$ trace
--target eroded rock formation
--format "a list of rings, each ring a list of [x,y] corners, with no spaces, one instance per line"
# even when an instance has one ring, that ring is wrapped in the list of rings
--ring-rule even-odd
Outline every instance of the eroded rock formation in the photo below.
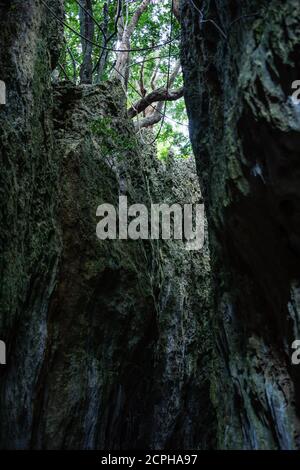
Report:
[[[291,99],[293,81],[299,79],[300,39],[299,4],[297,0],[279,1],[238,1],[234,0],[210,1],[182,0],[183,45],[182,58],[191,135],[198,171],[207,208],[213,275],[213,292],[215,303],[216,378],[212,396],[216,407],[218,424],[218,446],[222,448],[263,449],[292,449],[300,447],[299,420],[300,368],[291,364],[292,342],[300,337],[299,325],[300,207],[299,147],[300,143],[300,122],[299,105]]]
[[[99,241],[96,237],[96,209],[101,202],[118,206],[118,194],[126,194],[130,201],[148,205],[152,202],[184,203],[200,201],[200,191],[193,162],[169,160],[165,165],[158,161],[151,146],[136,138],[132,123],[127,117],[123,92],[115,82],[96,86],[60,84],[52,88],[50,74],[56,63],[62,31],[40,2],[9,2],[0,8],[1,17],[0,42],[7,47],[1,50],[0,76],[7,84],[7,106],[1,108],[1,294],[0,333],[8,348],[7,365],[1,368],[0,395],[0,446],[6,449],[71,449],[206,448],[214,445],[214,413],[210,400],[211,355],[209,254],[206,247],[199,252],[187,251],[182,242],[144,241]],[[62,16],[62,1],[47,1],[58,17]]]

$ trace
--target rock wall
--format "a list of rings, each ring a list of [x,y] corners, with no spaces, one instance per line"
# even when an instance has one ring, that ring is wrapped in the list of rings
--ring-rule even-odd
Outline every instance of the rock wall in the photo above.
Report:
[[[61,30],[40,2],[13,1],[0,8],[1,19],[0,42],[12,37],[0,57],[0,76],[7,84],[7,105],[0,109],[1,143],[1,256],[0,337],[7,345],[7,366],[1,366],[0,391],[0,447],[6,449],[61,449],[208,448],[214,446],[215,417],[209,396],[212,360],[209,252],[206,246],[201,252],[187,251],[181,241],[99,241],[96,237],[96,208],[103,202],[117,206],[119,194],[127,195],[129,203],[174,202],[178,203],[199,202],[201,197],[193,161],[177,161],[170,157],[166,163],[159,162],[147,134],[139,140],[127,115],[123,92],[115,82],[97,86],[58,84],[53,89],[49,78],[57,59]],[[62,16],[62,1],[47,2],[58,16]]]
[[[1,161],[0,182],[1,200],[0,221],[0,271],[1,275],[0,292],[0,336],[6,342],[8,366],[1,366],[0,372],[1,422],[0,439],[3,446],[10,444],[19,448],[28,446],[33,422],[34,391],[37,378],[41,370],[47,335],[47,312],[50,298],[54,290],[60,249],[58,229],[55,217],[56,195],[58,187],[59,162],[54,150],[54,138],[51,111],[53,104],[50,76],[51,70],[55,65],[58,57],[58,47],[63,33],[40,2],[30,0],[26,2],[9,0],[0,6],[0,78],[6,83],[7,105],[0,107],[0,143]],[[58,15],[62,15],[62,1],[48,2]]]
[[[299,325],[300,185],[299,161],[300,125],[299,105],[292,100],[292,82],[300,78],[299,73],[300,51],[299,47],[300,25],[297,1],[231,0],[202,1],[182,0],[182,58],[191,136],[199,175],[207,209],[213,277],[214,308],[215,366],[215,377],[212,393],[217,415],[218,427],[217,436],[219,448],[258,449],[294,449],[300,447],[299,421],[300,367],[291,364],[292,342],[300,337]]]

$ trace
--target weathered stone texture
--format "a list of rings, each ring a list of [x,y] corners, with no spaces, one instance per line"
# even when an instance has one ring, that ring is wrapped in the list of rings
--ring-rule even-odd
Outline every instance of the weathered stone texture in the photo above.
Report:
[[[300,447],[299,408],[300,366],[291,366],[292,340],[300,338],[299,324],[300,314],[299,305],[300,217],[300,192],[299,163],[300,123],[299,106],[292,101],[292,81],[299,79],[300,39],[299,2],[295,0],[281,1],[197,1],[183,0],[181,4],[183,33],[182,44],[182,58],[191,135],[198,171],[207,208],[215,304],[216,378],[212,393],[218,416],[218,447],[224,448],[262,449],[267,448],[293,449]]]

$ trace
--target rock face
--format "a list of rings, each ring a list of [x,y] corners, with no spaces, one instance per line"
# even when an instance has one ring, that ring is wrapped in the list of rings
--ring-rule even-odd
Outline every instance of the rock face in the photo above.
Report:
[[[53,103],[51,89],[50,72],[58,57],[58,46],[63,33],[39,1],[8,1],[0,6],[1,27],[0,32],[0,78],[6,83],[7,105],[0,107],[0,135],[1,167],[0,177],[1,199],[0,224],[1,229],[0,270],[1,274],[0,295],[0,334],[7,346],[8,366],[1,366],[1,446],[24,447],[29,445],[33,421],[34,391],[42,365],[47,336],[47,312],[50,298],[54,290],[60,244],[55,214],[56,197],[58,185],[59,163],[54,151],[54,138],[52,121],[50,113]],[[62,2],[52,0],[51,5],[58,16],[62,14]]]
[[[207,208],[212,265],[215,306],[216,377],[212,390],[218,425],[217,438],[219,448],[266,449],[294,449],[300,447],[299,421],[300,405],[300,366],[291,365],[292,342],[300,337],[299,281],[300,251],[300,174],[299,170],[300,122],[299,105],[292,100],[292,81],[299,79],[300,50],[299,46],[300,28],[297,0],[279,1],[252,0],[245,2],[230,0],[210,2],[182,0],[182,57],[191,137],[196,158],[197,168]]]
[[[209,397],[212,360],[209,252],[206,247],[200,251],[187,251],[183,242],[148,240],[143,241],[97,240],[96,235],[96,208],[103,203],[118,205],[118,195],[127,195],[129,203],[179,203],[200,202],[200,192],[193,161],[175,161],[170,157],[166,163],[158,162],[146,134],[141,141],[136,138],[132,124],[127,118],[124,96],[116,83],[108,83],[94,87],[59,84],[53,89],[50,80],[51,71],[56,62],[61,32],[49,12],[38,2],[14,1],[0,7],[1,19],[0,44],[8,37],[14,38],[0,54],[1,77],[7,84],[7,105],[0,110],[1,134],[1,258],[0,338],[7,343],[7,366],[1,366],[0,397],[0,446],[5,449],[62,449],[207,448],[214,446],[215,414]],[[62,1],[47,1],[58,17],[62,14]]]

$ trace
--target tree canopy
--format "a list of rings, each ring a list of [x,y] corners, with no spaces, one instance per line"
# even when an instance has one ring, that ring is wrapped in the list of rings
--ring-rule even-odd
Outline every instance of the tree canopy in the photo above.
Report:
[[[190,154],[186,113],[183,99],[184,91],[179,59],[179,48],[180,32],[178,0],[65,0],[65,18],[64,23],[65,39],[57,73],[57,80],[69,80],[77,84],[95,84],[114,78],[120,80],[127,96],[128,114],[134,121],[136,132],[140,132],[143,127],[153,128],[153,142],[157,142],[158,154],[163,159],[171,152],[177,156],[185,157]]]

